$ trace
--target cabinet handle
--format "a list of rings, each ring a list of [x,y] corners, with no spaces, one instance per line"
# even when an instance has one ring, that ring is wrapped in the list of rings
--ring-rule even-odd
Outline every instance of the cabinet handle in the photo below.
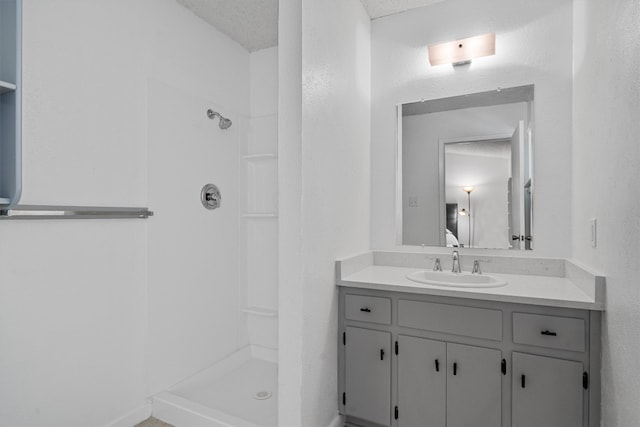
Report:
[[[371,311],[371,309],[367,308],[361,308],[360,310],[361,312],[365,312],[370,313]]]
[[[525,374],[521,375],[521,387],[524,388],[525,388],[525,375],[523,375]]]
[[[455,361],[453,364],[453,374],[454,376],[457,375],[457,364]]]
[[[557,333],[552,331],[547,330],[543,330],[542,332],[541,330],[541,335],[550,336],[557,336]]]
[[[506,375],[507,367],[506,363],[506,359],[503,358],[501,362],[501,373],[504,375]]]
[[[385,355],[384,349],[380,349],[380,360],[384,360],[384,353]]]
[[[435,361],[435,368],[436,372],[439,372],[439,361],[437,358]]]

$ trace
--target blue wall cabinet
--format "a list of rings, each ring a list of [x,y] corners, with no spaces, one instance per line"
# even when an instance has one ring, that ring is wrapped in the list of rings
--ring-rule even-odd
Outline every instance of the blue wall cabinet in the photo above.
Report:
[[[0,0],[0,208],[14,205],[18,203],[21,193],[21,122],[22,116],[21,99],[22,13],[22,0]]]

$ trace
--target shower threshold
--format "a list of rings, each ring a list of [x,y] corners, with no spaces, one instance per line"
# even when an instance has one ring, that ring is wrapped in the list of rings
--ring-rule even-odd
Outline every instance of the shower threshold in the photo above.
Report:
[[[240,350],[209,368],[179,383],[167,391],[153,397],[153,416],[166,422],[179,426],[220,427],[277,427],[277,373],[276,352],[272,350],[249,346]]]

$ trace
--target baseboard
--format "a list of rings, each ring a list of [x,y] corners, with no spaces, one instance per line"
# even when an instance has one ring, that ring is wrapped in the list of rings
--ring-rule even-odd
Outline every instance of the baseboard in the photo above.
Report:
[[[107,423],[105,427],[132,427],[150,417],[152,413],[152,406],[150,402],[135,409],[108,423]]]
[[[330,424],[329,423],[328,427],[341,427],[345,425],[345,417],[339,414],[337,414]]]

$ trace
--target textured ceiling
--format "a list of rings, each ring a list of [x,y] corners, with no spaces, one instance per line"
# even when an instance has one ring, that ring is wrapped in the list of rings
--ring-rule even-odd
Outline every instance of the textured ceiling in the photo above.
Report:
[[[254,51],[278,45],[278,0],[176,0],[195,14],[237,42],[249,51]],[[406,11],[411,9],[428,6],[445,0],[360,0],[372,19]]]
[[[254,51],[270,47],[276,46],[278,42],[278,0],[176,0],[181,4],[241,45],[249,51]]]
[[[443,1],[444,0],[361,0],[362,3],[372,19],[406,11],[412,9],[426,6]]]

